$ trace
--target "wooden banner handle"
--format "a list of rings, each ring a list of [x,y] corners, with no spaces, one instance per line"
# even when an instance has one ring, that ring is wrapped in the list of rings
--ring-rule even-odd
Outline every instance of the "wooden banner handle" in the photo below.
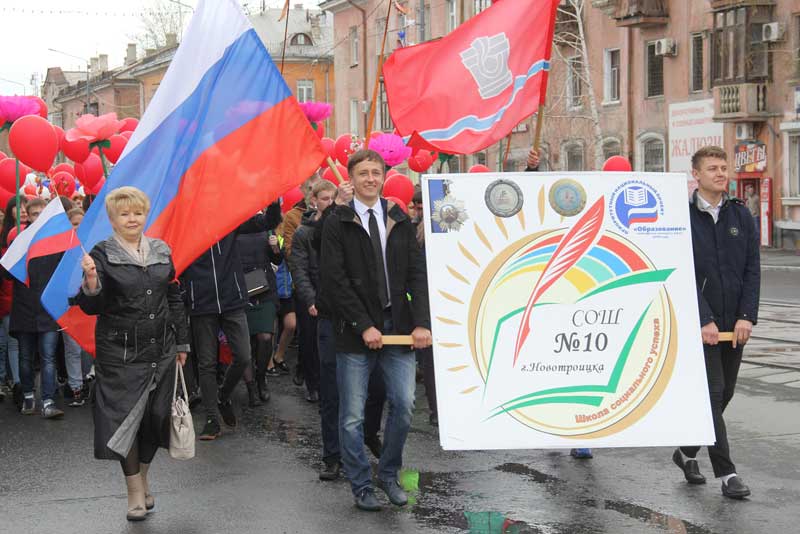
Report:
[[[728,342],[733,341],[734,337],[734,333],[732,332],[719,332],[719,341],[726,341]]]
[[[382,335],[382,341],[384,345],[404,345],[409,346],[413,345],[412,336],[410,335]]]
[[[340,185],[344,182],[344,180],[331,156],[327,156],[326,161],[329,167]]]

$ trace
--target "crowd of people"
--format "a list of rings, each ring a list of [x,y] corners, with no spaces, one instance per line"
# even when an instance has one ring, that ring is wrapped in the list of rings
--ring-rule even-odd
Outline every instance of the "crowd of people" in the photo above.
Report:
[[[377,152],[363,149],[349,157],[349,181],[336,185],[315,175],[302,185],[306,197],[294,206],[269,205],[204,252],[177,279],[169,245],[143,235],[150,204],[145,194],[132,187],[117,188],[105,196],[105,208],[114,233],[82,257],[83,282],[73,304],[98,317],[94,360],[43,309],[39,298],[62,257],[61,253],[30,260],[28,286],[5,275],[0,288],[0,314],[3,318],[0,342],[0,396],[13,395],[22,415],[39,414],[49,420],[65,416],[60,406],[81,407],[90,397],[95,422],[94,457],[119,461],[128,487],[128,520],[142,520],[155,504],[146,477],[158,447],[169,447],[169,419],[177,362],[185,367],[188,395],[202,442],[221,437],[223,425],[236,428],[238,420],[233,393],[241,380],[246,384],[248,406],[253,409],[270,400],[269,381],[290,375],[309,403],[318,403],[322,440],[320,480],[335,480],[345,473],[358,508],[371,511],[382,509],[373,488],[380,487],[393,505],[403,506],[409,501],[397,478],[414,407],[416,382],[424,383],[431,426],[438,423],[420,191],[408,206],[400,206],[380,196],[387,166]],[[740,202],[724,193],[725,153],[718,149],[696,154],[694,174],[700,185],[692,213],[696,266],[707,280],[746,275],[737,304],[713,296],[728,282],[705,284],[699,294],[717,444],[710,451],[715,474],[723,479],[723,494],[737,498],[749,494],[730,460],[722,412],[732,396],[743,345],[757,314],[757,248],[752,249],[753,224]],[[5,211],[0,241],[6,248],[17,235],[17,224],[32,224],[46,205],[45,200],[10,200]],[[747,240],[709,242],[697,249],[699,239],[713,240],[717,220],[734,218],[746,232]],[[696,460],[697,446],[675,451],[674,459],[690,483],[704,483]],[[93,198],[59,198],[75,227]],[[720,247],[734,247],[727,256],[734,264],[722,266],[699,260]],[[717,327],[734,330],[740,345],[719,347]],[[412,346],[383,345],[384,334],[411,335]],[[296,338],[298,347],[295,370],[287,364],[288,349]],[[526,171],[537,171],[539,157],[532,149]],[[374,482],[367,449],[379,461]],[[38,360],[40,405],[35,398],[35,371]],[[589,449],[575,449],[573,456],[592,457]]]

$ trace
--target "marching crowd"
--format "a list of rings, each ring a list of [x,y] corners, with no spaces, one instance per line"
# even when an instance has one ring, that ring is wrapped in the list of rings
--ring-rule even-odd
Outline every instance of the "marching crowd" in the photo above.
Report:
[[[138,189],[123,186],[106,194],[105,207],[114,233],[82,257],[83,282],[73,304],[98,317],[94,360],[41,307],[40,296],[62,255],[33,258],[28,266],[29,286],[5,276],[0,287],[0,380],[2,396],[13,395],[23,415],[38,413],[49,420],[65,416],[56,401],[62,388],[65,406],[80,407],[90,398],[94,417],[94,457],[120,461],[128,489],[128,520],[142,520],[155,504],[147,483],[150,463],[159,447],[169,447],[169,421],[177,361],[184,366],[189,397],[202,442],[220,438],[222,425],[238,425],[232,395],[240,380],[245,382],[250,408],[270,400],[269,379],[289,375],[297,386],[305,384],[305,400],[318,404],[323,442],[321,480],[336,480],[343,468],[359,509],[380,510],[373,486],[383,490],[391,503],[402,507],[408,500],[397,479],[410,426],[417,378],[424,383],[431,425],[438,425],[420,191],[409,206],[400,206],[380,196],[386,168],[379,153],[364,149],[349,157],[349,181],[338,186],[315,175],[302,185],[306,197],[292,207],[272,203],[204,252],[177,279],[170,250],[164,242],[142,235],[151,201]],[[757,312],[757,288],[753,303],[752,279],[746,279],[740,309],[731,311],[725,301],[710,300],[709,291],[720,291],[725,282],[705,284],[699,294],[715,431],[725,441],[710,449],[716,477],[723,477],[723,493],[738,498],[748,493],[729,458],[722,412],[733,393],[736,369],[714,365],[720,358],[715,328],[733,329],[743,343]],[[726,154],[718,150],[701,153],[694,163],[702,197],[693,200],[693,234],[707,227],[711,241],[702,245],[711,249],[724,246],[713,237],[717,220],[741,215],[741,202],[726,197],[719,181]],[[16,223],[31,224],[45,207],[45,200],[10,201],[5,211],[0,242],[6,248],[16,235]],[[709,268],[706,279],[715,281],[745,266],[750,277],[757,255],[727,266],[699,262],[696,236],[696,268]],[[690,483],[702,483],[693,448],[678,449],[674,458]],[[93,198],[61,199],[72,223],[77,226]],[[383,345],[383,334],[410,334],[413,346]],[[293,371],[286,362],[287,350],[296,338],[299,362]],[[753,253],[748,242],[740,239],[727,258]],[[741,359],[741,347],[725,348],[724,366]],[[40,372],[40,406],[34,397],[36,361]],[[375,485],[367,450],[379,460]],[[538,168],[538,155],[532,149],[526,171]],[[738,222],[751,236],[752,218]],[[583,448],[572,455],[590,457],[592,452]]]

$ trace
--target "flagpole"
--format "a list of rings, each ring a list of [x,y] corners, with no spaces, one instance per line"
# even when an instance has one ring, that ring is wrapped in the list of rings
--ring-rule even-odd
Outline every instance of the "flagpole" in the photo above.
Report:
[[[544,116],[544,111],[546,100],[547,88],[549,80],[549,65],[548,70],[543,72],[544,77],[542,90],[540,96],[540,101],[538,106],[533,148],[538,154],[540,146],[542,125]],[[556,19],[558,11],[558,6],[561,0],[552,0],[553,10],[551,24],[549,30],[550,51],[547,55],[547,62],[550,63],[552,52]]]
[[[284,36],[283,46],[282,47],[281,64],[280,71],[282,77],[284,73],[285,54],[288,37],[288,28],[290,15],[288,9],[290,0],[286,0],[285,7],[284,7],[286,18]]]
[[[369,143],[369,138],[372,132],[372,127],[374,120],[376,106],[376,102],[384,57],[385,45],[388,32],[389,19],[391,12],[394,0],[389,0],[388,5],[388,9],[386,17],[384,30],[378,64],[376,72],[376,77],[373,90],[372,98],[366,131],[365,140],[365,147],[367,147]]]
[[[537,113],[536,123],[535,128],[533,148],[538,154],[540,146],[542,125],[543,124],[544,110],[545,106],[542,104],[540,104]]]

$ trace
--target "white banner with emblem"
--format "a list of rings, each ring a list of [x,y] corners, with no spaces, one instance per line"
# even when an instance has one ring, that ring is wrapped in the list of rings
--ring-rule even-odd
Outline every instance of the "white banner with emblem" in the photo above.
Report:
[[[684,174],[657,173],[477,173],[423,177],[427,260],[441,444],[446,449],[470,449],[701,445],[715,442],[705,375]]]

